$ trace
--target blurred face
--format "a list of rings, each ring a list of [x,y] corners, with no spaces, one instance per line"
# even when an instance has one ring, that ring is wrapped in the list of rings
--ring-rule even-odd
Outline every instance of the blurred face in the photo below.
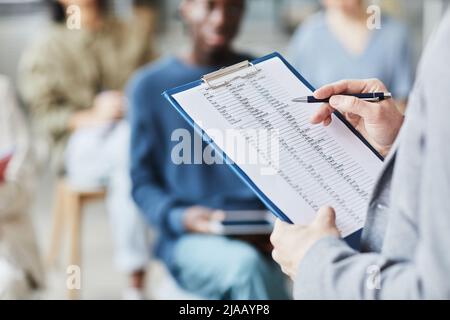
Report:
[[[363,3],[363,0],[322,0],[323,6],[327,9],[337,9],[346,12],[354,12],[358,10],[362,7]]]
[[[208,51],[219,51],[228,48],[238,32],[244,11],[244,0],[184,0],[180,7],[181,14],[190,31],[194,41],[197,45]]]

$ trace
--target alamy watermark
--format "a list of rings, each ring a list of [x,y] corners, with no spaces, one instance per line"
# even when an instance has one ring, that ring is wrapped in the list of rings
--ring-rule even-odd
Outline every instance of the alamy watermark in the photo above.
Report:
[[[76,5],[71,5],[67,7],[66,12],[67,17],[66,20],[66,27],[70,30],[80,30],[81,28],[81,17],[82,13],[80,7]]]
[[[377,30],[381,29],[382,15],[381,11],[381,7],[377,5],[369,5],[367,8],[366,12],[369,16],[367,20],[367,27],[369,30],[373,30],[377,29]]]
[[[371,265],[367,268],[366,273],[367,274],[366,285],[367,289],[372,291],[375,290],[380,290],[381,288],[381,270],[379,266],[377,265]]]
[[[81,270],[80,266],[76,265],[71,265],[67,267],[66,271],[67,277],[66,282],[66,286],[68,290],[81,290]]]
[[[204,133],[202,135],[194,134],[190,131],[186,129],[181,128],[173,131],[171,137],[171,141],[175,143],[171,151],[171,160],[176,165],[200,165],[204,164],[209,165],[233,164],[244,165],[254,165],[259,167],[261,175],[276,175],[279,169],[280,157],[280,149],[279,134],[277,130],[253,129],[244,129],[246,130],[232,129],[223,130],[215,129],[211,129],[207,130],[208,134]],[[207,145],[203,147],[205,140]],[[221,148],[225,153],[220,150]]]

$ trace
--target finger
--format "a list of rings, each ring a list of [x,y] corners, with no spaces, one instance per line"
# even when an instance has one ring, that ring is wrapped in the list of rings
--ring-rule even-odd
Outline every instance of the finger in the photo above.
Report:
[[[311,118],[310,120],[311,124],[318,124],[323,122],[330,117],[334,110],[329,104],[323,104],[314,114]]]
[[[315,218],[314,224],[315,224],[326,227],[336,227],[336,218],[335,211],[333,208],[329,207],[321,207],[317,213],[316,220]]]
[[[278,241],[279,237],[283,234],[284,224],[280,219],[277,219],[274,225],[274,228],[272,233],[270,237],[270,242],[275,246]]]
[[[281,267],[282,272],[286,275],[290,277],[292,280],[292,278],[289,271],[286,267]]]
[[[221,231],[219,230],[223,230],[223,226],[221,221],[219,220],[214,219],[210,219],[202,222],[209,233],[216,233]]]
[[[214,221],[221,221],[225,220],[226,216],[226,215],[225,211],[221,210],[217,210],[213,211],[210,218]]]
[[[372,83],[372,80],[342,80],[337,82],[324,86],[320,88],[314,92],[314,97],[318,99],[325,99],[330,97],[334,95],[345,93],[361,93],[367,90],[368,85]]]
[[[196,207],[193,211],[192,209],[193,217],[195,217],[195,220],[200,221],[204,221],[209,222],[211,218],[213,212],[209,210],[204,210],[204,209],[200,207]]]
[[[355,114],[351,113],[346,113],[345,116],[349,121],[359,121],[361,117]]]
[[[279,219],[277,219],[274,226],[274,233],[279,233],[281,232],[289,226],[289,224]]]
[[[361,117],[352,113],[345,113],[344,115],[347,120],[353,127],[357,127],[361,119]]]
[[[387,91],[386,86],[380,80],[376,79],[364,79],[362,80],[342,80],[322,87],[314,92],[314,96],[319,99],[325,99],[330,97],[336,95],[344,93],[351,94],[356,93],[383,92]]]
[[[337,110],[342,113],[351,113],[355,115],[359,116],[365,119],[369,119],[375,116],[379,111],[380,106],[378,104],[374,103],[367,102],[352,96],[347,96],[338,95],[330,97],[330,103],[331,107]]]
[[[283,267],[283,262],[278,250],[273,250],[272,253],[272,258],[276,263],[280,265],[280,267]]]
[[[276,250],[272,250],[272,254],[271,255],[273,260],[278,263],[278,254]]]
[[[197,223],[197,229],[199,233],[210,234],[214,232],[214,224],[211,223],[211,221],[200,221],[198,222]]]

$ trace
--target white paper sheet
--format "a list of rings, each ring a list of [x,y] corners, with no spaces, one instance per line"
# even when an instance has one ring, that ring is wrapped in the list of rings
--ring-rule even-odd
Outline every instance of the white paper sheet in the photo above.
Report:
[[[292,103],[293,98],[310,95],[311,91],[294,75],[280,59],[276,57],[256,65],[258,72],[251,68],[243,70],[217,80],[209,84],[218,87],[212,89],[205,84],[172,96],[202,130],[212,138],[217,146],[227,154],[246,174],[261,191],[292,221],[297,224],[310,224],[320,206],[328,205],[335,208],[337,216],[337,225],[343,237],[353,233],[363,227],[370,193],[382,166],[382,161],[334,115],[332,124],[326,128],[320,125],[312,126],[309,122],[310,117],[319,105]],[[244,145],[248,153],[252,150],[266,162],[250,160],[251,156],[240,157]],[[239,133],[236,137],[239,147],[227,140],[231,129],[234,134]],[[230,81],[226,85],[218,86],[226,81]],[[258,134],[265,131],[271,135]],[[257,132],[256,136],[251,134]]]

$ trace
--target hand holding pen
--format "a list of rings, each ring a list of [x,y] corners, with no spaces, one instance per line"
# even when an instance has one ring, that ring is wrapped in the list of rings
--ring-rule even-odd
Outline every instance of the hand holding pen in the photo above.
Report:
[[[388,91],[382,82],[375,79],[369,80],[344,80],[323,87],[314,92],[314,97],[315,101],[324,101],[324,104],[317,109],[311,119],[311,124],[318,124],[322,123],[327,127],[332,121],[332,115],[336,110],[343,114],[347,120],[380,154],[384,156],[388,153],[394,142],[403,123],[404,118],[402,114],[396,106],[394,100],[389,98]],[[376,102],[372,96],[370,102],[359,98],[354,95],[367,94],[372,94],[376,92],[384,93],[384,98],[378,97]]]
[[[391,99],[392,98],[392,94],[387,92],[375,92],[374,93],[370,93],[348,94],[342,94],[340,95],[353,97],[369,102],[379,102],[387,99]],[[319,99],[314,96],[303,96],[305,97],[301,97],[294,99],[293,98],[293,102],[306,103],[329,103],[330,98],[329,97],[324,99]]]

